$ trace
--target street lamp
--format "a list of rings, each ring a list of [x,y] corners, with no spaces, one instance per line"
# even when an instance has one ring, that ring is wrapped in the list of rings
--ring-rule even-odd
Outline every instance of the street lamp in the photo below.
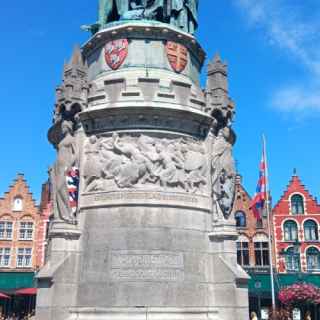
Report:
[[[261,293],[260,291],[262,287],[262,285],[261,281],[255,281],[254,285],[257,292],[258,300],[258,318],[261,319]]]

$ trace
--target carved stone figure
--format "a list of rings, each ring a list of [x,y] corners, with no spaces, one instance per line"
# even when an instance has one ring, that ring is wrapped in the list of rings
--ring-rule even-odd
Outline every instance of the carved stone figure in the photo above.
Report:
[[[191,149],[186,146],[182,146],[182,151],[184,155],[185,159],[185,163],[184,165],[185,169],[188,173],[187,186],[189,191],[194,192],[196,189],[206,185],[208,169],[206,156],[204,147],[202,146],[194,145],[194,149]]]
[[[124,161],[121,167],[121,172],[116,178],[117,183],[119,187],[130,187],[133,185],[138,183],[139,180],[142,185],[146,182],[151,174],[153,165],[146,155],[142,151],[139,147],[139,141],[135,144],[130,143],[130,141],[120,140],[118,135],[114,133],[114,149],[115,151],[125,155],[129,161]]]
[[[54,205],[55,210],[54,214],[56,219],[60,219],[72,223],[75,221],[75,217],[71,208],[69,204],[69,195],[67,187],[66,177],[66,173],[70,171],[74,167],[78,167],[78,163],[75,139],[73,135],[73,123],[70,121],[63,121],[61,125],[61,129],[63,137],[57,147],[57,159],[52,169],[51,180],[53,185],[54,197],[55,204]]]
[[[183,157],[176,145],[172,143],[170,143],[166,146],[160,143],[156,144],[156,150],[158,154],[157,161],[160,165],[156,174],[159,178],[161,186],[165,187],[174,186],[180,186],[184,189],[186,189],[186,185],[185,181],[186,179],[184,170],[178,170],[184,168]]]
[[[101,187],[100,183],[100,179],[103,174],[102,164],[99,157],[99,147],[97,138],[95,136],[91,136],[88,143],[85,147],[85,153],[87,157],[83,170],[83,176],[85,180],[85,192],[89,192],[97,190]]]
[[[190,139],[167,139],[156,138],[145,135],[140,135],[138,137],[127,135],[121,137],[115,132],[111,138],[102,138],[98,141],[92,138],[88,141],[88,146],[85,152],[86,158],[84,174],[85,184],[84,192],[90,192],[112,188],[136,188],[148,186],[193,193],[204,193],[203,187],[207,185],[207,175],[208,167],[204,149],[201,143]],[[99,144],[99,153],[96,146],[93,151],[91,146],[95,146]]]
[[[213,174],[212,178],[213,194],[214,202],[218,206],[217,210],[218,217],[220,212],[222,213],[225,219],[228,219],[231,213],[235,195],[235,178],[236,176],[235,165],[232,153],[233,139],[233,135],[231,130],[229,127],[225,127],[220,129],[216,138],[213,145],[212,166],[212,170]]]

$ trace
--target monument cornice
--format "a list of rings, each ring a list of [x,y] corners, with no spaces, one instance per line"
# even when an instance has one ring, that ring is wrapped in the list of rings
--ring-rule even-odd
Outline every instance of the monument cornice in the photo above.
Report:
[[[191,54],[199,61],[201,66],[202,66],[205,60],[206,56],[205,52],[194,36],[188,33],[182,31],[170,25],[158,22],[136,21],[124,21],[117,25],[111,26],[98,32],[88,41],[82,47],[84,57],[90,56],[96,49],[101,47],[107,42],[123,38],[130,39],[152,40],[167,41],[173,41],[181,44],[187,47]]]
[[[168,107],[154,108],[144,104],[132,106],[128,105],[120,107],[98,108],[84,111],[79,115],[85,131],[88,133],[97,133],[101,131],[128,130],[158,130],[178,132],[202,138],[206,137],[214,119],[207,114],[196,109],[188,108],[184,108]]]

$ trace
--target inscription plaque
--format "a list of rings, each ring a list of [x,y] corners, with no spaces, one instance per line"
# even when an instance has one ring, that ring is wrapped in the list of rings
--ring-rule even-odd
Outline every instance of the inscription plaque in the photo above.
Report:
[[[211,211],[211,205],[210,198],[205,196],[183,194],[152,191],[125,191],[121,192],[111,192],[89,193],[82,194],[80,207],[87,208],[105,206],[110,206],[123,204],[128,205],[132,204],[135,205],[139,204],[144,205],[171,205],[179,207],[189,207],[207,211]]]
[[[170,281],[183,281],[184,277],[184,273],[183,269],[184,267],[183,254],[169,253],[118,253],[113,252],[111,255],[111,278],[115,280],[134,281],[142,280],[145,281],[149,280]]]
[[[182,254],[132,254],[112,253],[112,267],[115,268],[153,268],[151,267],[158,268],[183,268],[183,258]]]
[[[150,280],[167,281],[183,281],[184,277],[184,272],[181,270],[175,270],[167,269],[169,270],[161,269],[113,269],[111,272],[111,277],[113,280],[142,281],[140,280],[146,281]]]

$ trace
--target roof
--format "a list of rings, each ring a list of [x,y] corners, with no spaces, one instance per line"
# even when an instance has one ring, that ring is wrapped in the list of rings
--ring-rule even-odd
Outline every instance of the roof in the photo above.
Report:
[[[296,174],[294,174],[288,184],[283,194],[276,204],[272,210],[276,212],[280,210],[280,207],[283,202],[287,202],[292,194],[295,193],[299,193],[303,195],[309,202],[308,204],[309,208],[311,208],[310,212],[314,211],[318,211],[320,214],[320,206],[317,202],[316,198],[311,195],[311,194],[302,182],[301,178]]]

